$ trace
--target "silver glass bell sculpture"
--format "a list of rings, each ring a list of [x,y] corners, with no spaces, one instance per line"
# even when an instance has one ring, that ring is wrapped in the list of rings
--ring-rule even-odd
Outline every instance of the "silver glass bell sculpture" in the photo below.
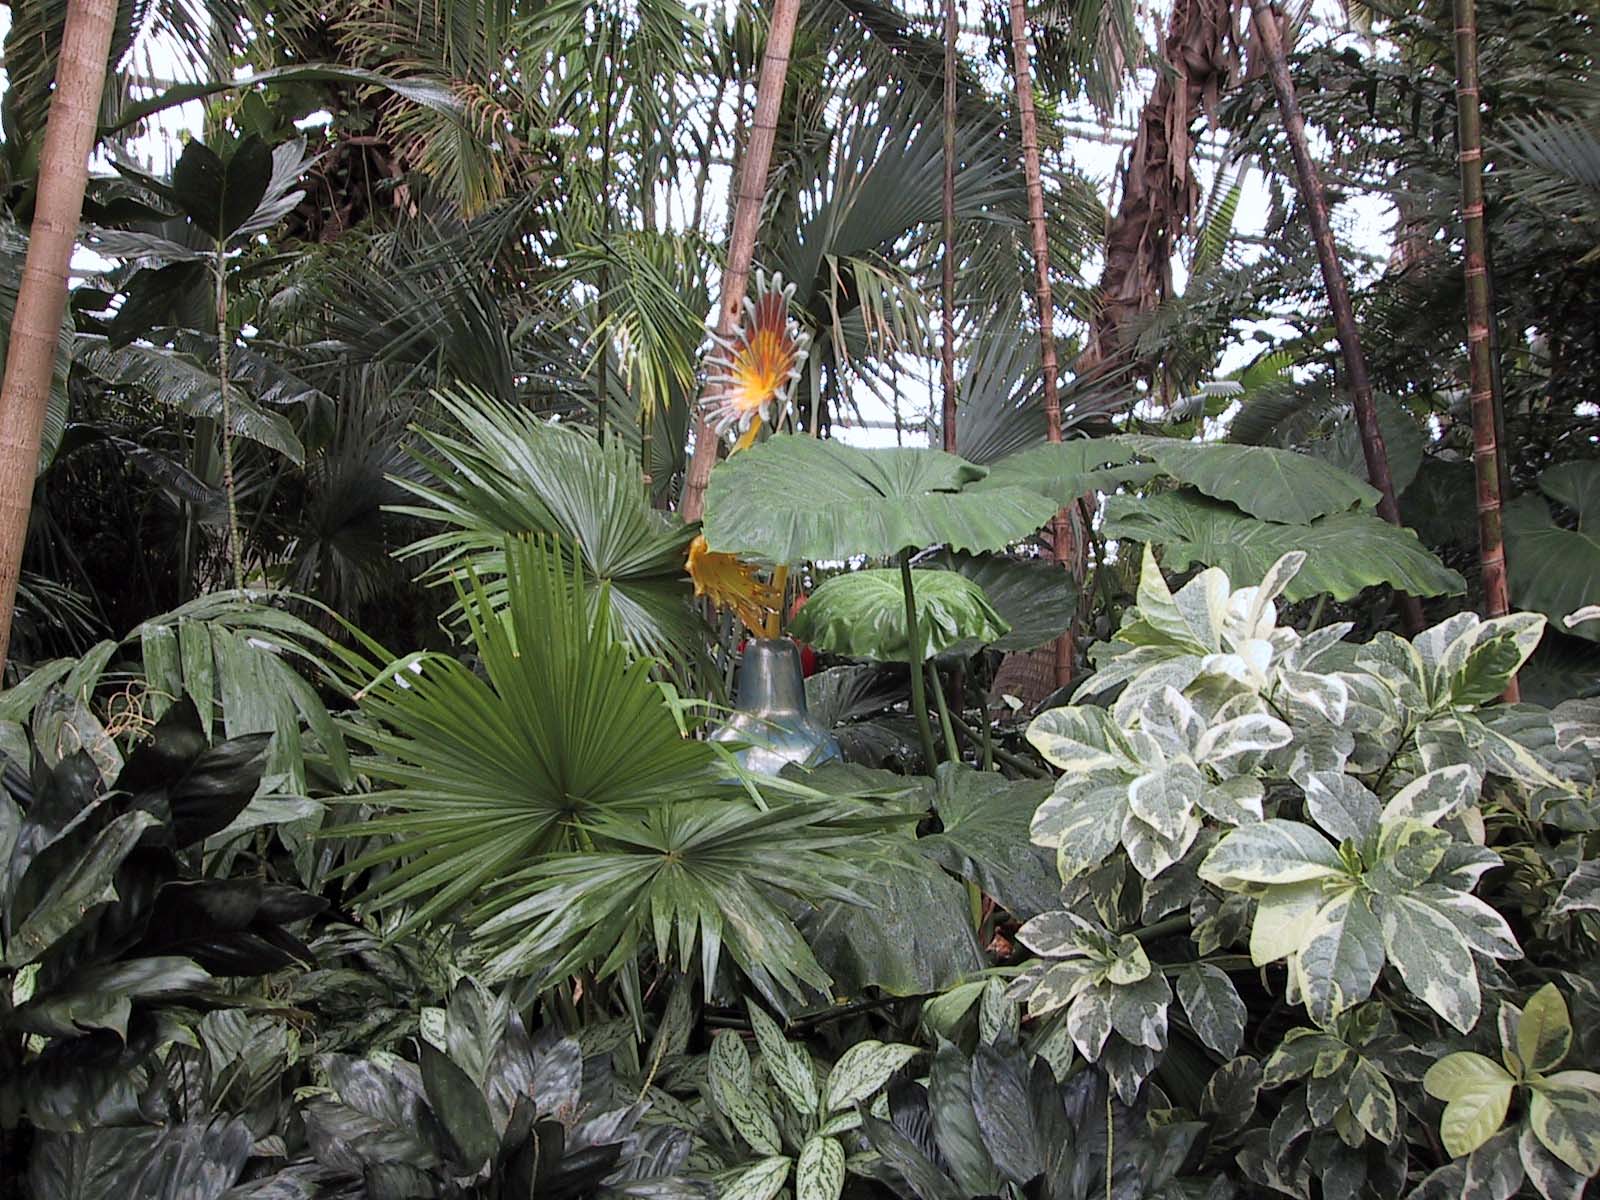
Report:
[[[808,714],[799,650],[790,639],[751,638],[744,648],[735,713],[710,736],[713,741],[741,743],[744,747],[735,754],[741,765],[753,773],[775,775],[790,763],[811,767],[842,759],[840,745],[830,732]]]

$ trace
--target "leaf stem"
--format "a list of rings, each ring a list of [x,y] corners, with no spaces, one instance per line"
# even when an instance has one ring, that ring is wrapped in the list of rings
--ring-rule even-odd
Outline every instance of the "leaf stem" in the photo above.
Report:
[[[961,758],[954,731],[951,715],[936,666],[930,659],[925,665],[934,700],[940,719],[947,760],[953,762],[959,762]]]
[[[1029,759],[1012,753],[993,743],[985,720],[985,733],[983,739],[958,716],[952,715],[952,723],[956,731],[975,748],[982,748],[986,754],[987,770],[997,761],[1032,778],[1041,779],[1051,778],[1050,772]]]
[[[221,429],[223,460],[223,478],[227,516],[227,548],[234,590],[243,590],[242,554],[240,544],[233,459],[229,356],[229,340],[226,277],[226,239],[218,242],[215,264],[218,368],[221,408]]]
[[[916,609],[909,550],[901,550],[900,566],[906,618],[907,652],[911,683],[911,704],[916,721],[926,763],[926,772],[931,776],[938,761],[927,708],[927,700],[922,672],[922,643]]]

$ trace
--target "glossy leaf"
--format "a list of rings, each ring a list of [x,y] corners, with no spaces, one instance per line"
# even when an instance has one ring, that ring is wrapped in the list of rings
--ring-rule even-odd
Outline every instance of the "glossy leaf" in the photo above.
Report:
[[[791,634],[801,641],[838,654],[881,661],[906,661],[910,656],[902,575],[898,569],[868,569],[830,577],[817,588],[791,623]],[[954,571],[917,570],[912,573],[919,636],[918,658],[926,660],[964,641],[993,642],[1009,629],[979,587]]]

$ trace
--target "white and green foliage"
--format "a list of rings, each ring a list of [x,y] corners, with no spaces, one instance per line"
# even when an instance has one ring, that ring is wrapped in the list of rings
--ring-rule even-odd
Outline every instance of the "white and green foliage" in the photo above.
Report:
[[[1380,1003],[1365,1003],[1350,1009],[1325,1026],[1292,1028],[1260,1067],[1260,1086],[1270,1089],[1300,1082],[1293,1101],[1304,1104],[1308,1116],[1319,1126],[1332,1125],[1346,1144],[1359,1145],[1367,1137],[1387,1145],[1395,1142],[1402,1129],[1402,1115],[1394,1085],[1405,1072],[1409,1040],[1399,1033],[1394,1016]]]
[[[1475,803],[1482,782],[1474,769],[1464,764],[1432,771],[1410,782],[1384,805],[1354,777],[1340,773],[1313,774],[1307,780],[1306,803],[1317,824],[1341,840],[1336,844],[1312,825],[1278,818],[1253,823],[1227,834],[1200,867],[1200,878],[1225,890],[1256,897],[1257,909],[1251,931],[1250,953],[1257,966],[1288,958],[1292,993],[1321,1025],[1369,995],[1386,961],[1394,965],[1410,990],[1464,1034],[1478,1022],[1481,1000],[1474,955],[1512,959],[1522,953],[1505,919],[1470,893],[1480,876],[1501,861],[1493,851],[1458,840],[1438,825]]]
[[[1451,1053],[1435,1062],[1422,1078],[1426,1093],[1445,1103],[1438,1133],[1447,1151],[1458,1158],[1470,1156],[1466,1170],[1493,1164],[1496,1172],[1520,1179],[1524,1172],[1542,1195],[1577,1195],[1584,1179],[1600,1173],[1600,1074],[1586,1069],[1559,1069],[1572,1051],[1574,1032],[1567,1005],[1552,982],[1535,991],[1523,1009],[1504,1003],[1499,1013],[1500,1062],[1470,1050]],[[1515,1098],[1520,1112],[1515,1132],[1501,1130]]]
[[[847,1165],[846,1138],[861,1127],[863,1107],[886,1114],[883,1092],[892,1077],[921,1052],[917,1046],[868,1039],[854,1043],[831,1066],[815,1060],[804,1044],[786,1039],[779,1025],[756,1005],[748,1007],[759,1055],[754,1061],[740,1034],[724,1030],[713,1039],[707,1061],[706,1094],[714,1111],[735,1137],[727,1141],[723,1173],[717,1178],[719,1195],[771,1200],[792,1181],[795,1200],[837,1200],[844,1188]]]
[[[1392,1153],[1397,1119],[1385,1056],[1349,1049],[1381,1036],[1388,1004],[1432,1012],[1465,1035],[1479,1027],[1485,987],[1505,987],[1501,966],[1523,956],[1508,920],[1473,893],[1503,858],[1485,844],[1485,795],[1541,799],[1538,813],[1553,813],[1572,798],[1589,723],[1577,709],[1559,719],[1535,707],[1494,704],[1539,640],[1545,619],[1524,613],[1485,622],[1469,613],[1450,618],[1410,641],[1385,633],[1360,646],[1345,642],[1348,625],[1302,633],[1279,623],[1277,609],[1304,557],[1286,554],[1256,587],[1234,589],[1222,571],[1208,568],[1174,593],[1147,553],[1135,607],[1112,640],[1090,652],[1101,669],[1077,691],[1077,703],[1040,714],[1028,739],[1063,774],[1033,817],[1031,837],[1057,855],[1065,910],[1037,916],[1022,928],[1021,940],[1046,960],[1027,969],[1015,986],[1036,1014],[1060,1009],[1080,1053],[1105,1068],[1119,1087],[1135,1086],[1155,1066],[1165,1042],[1173,984],[1191,1030],[1219,1056],[1238,1054],[1248,1014],[1227,972],[1240,966],[1223,951],[1243,942],[1253,968],[1282,964],[1283,999],[1304,1007],[1315,1027],[1290,1039],[1267,1073],[1270,1087],[1288,1082],[1311,1042],[1289,1053],[1297,1038],[1321,1038],[1305,1130],[1333,1127],[1350,1147],[1370,1136]],[[1155,967],[1145,944],[1163,919],[1189,926],[1199,958]],[[1569,863],[1574,912],[1589,902],[1585,873]]]
[[[1020,929],[1018,939],[1033,952],[1055,961],[1030,967],[1017,981],[1013,993],[1025,998],[1030,1016],[1040,1016],[1065,1008],[1066,1027],[1079,1052],[1089,1061],[1099,1061],[1113,1030],[1128,1044],[1157,1054],[1165,1049],[1172,990],[1162,973],[1154,969],[1145,951],[1135,936],[1109,934],[1102,926],[1065,910],[1036,916]],[[1112,1077],[1125,1103],[1133,1103],[1139,1080],[1120,1072]]]

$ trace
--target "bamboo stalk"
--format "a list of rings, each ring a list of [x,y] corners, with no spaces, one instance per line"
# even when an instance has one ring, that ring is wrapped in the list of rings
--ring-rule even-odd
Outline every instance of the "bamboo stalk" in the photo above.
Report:
[[[5,662],[52,379],[67,296],[70,261],[77,234],[118,5],[115,0],[69,0],[39,167],[34,217],[11,327],[3,382],[0,386],[0,670]]]
[[[1285,54],[1280,25],[1281,15],[1272,4],[1253,0],[1252,16],[1293,158],[1302,204],[1310,223],[1350,390],[1369,480],[1381,495],[1377,513],[1392,524],[1401,525],[1387,452],[1377,419],[1371,379],[1361,344],[1346,281],[1331,228],[1327,198],[1318,170],[1309,154],[1304,116],[1300,110]],[[1399,597],[1403,623],[1411,634],[1422,630],[1424,619],[1418,599],[1402,592]]]
[[[1465,254],[1465,278],[1470,405],[1472,418],[1481,579],[1486,617],[1504,616],[1510,609],[1502,525],[1502,479],[1498,432],[1499,399],[1495,385],[1495,367],[1491,341],[1493,316],[1491,311],[1482,167],[1482,143],[1475,0],[1454,0],[1457,83],[1458,155]],[[1513,675],[1503,697],[1513,703],[1521,697],[1518,681]]]
[[[1053,303],[1049,273],[1049,251],[1043,203],[1042,177],[1029,57],[1029,37],[1024,0],[1009,0],[1015,86],[1019,113],[1031,236],[1036,275],[1036,298],[1041,344],[1041,362],[1047,441],[1060,444],[1062,437],[1057,375],[1058,368],[1053,326]],[[1063,510],[1052,519],[1050,527],[1053,556],[1076,577],[1077,550],[1069,515]],[[1055,641],[1054,677],[1058,689],[1071,682],[1075,651],[1074,636],[1069,630]]]

